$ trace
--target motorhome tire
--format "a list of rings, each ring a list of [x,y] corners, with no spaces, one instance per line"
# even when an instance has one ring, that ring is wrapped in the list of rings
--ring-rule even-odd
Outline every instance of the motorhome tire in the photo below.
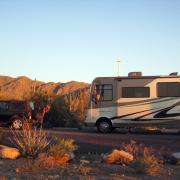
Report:
[[[113,128],[112,129],[112,125],[110,121],[111,120],[106,119],[102,119],[97,122],[97,126],[98,132],[103,133],[108,133],[112,132]]]

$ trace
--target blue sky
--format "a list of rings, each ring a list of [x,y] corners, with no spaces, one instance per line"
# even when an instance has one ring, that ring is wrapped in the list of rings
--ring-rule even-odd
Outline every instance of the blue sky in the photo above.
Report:
[[[117,58],[123,59],[120,68],[120,75],[126,75],[130,71],[142,71],[144,75],[164,75],[174,71],[180,71],[180,0],[0,0],[0,75],[6,75],[15,77],[24,75],[34,79],[45,81],[65,82],[73,80],[91,82],[95,76],[112,76],[117,75]]]

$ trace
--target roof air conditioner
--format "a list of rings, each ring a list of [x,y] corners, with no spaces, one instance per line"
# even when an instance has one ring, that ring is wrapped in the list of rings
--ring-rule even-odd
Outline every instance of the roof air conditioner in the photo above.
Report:
[[[142,76],[142,72],[129,72],[128,75],[128,77],[141,76]]]
[[[177,76],[178,74],[178,72],[174,72],[169,74],[171,76]]]

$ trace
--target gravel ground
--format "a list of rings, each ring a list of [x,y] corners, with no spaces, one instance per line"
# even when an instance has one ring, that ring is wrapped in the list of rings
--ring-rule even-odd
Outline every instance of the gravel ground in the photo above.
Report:
[[[132,169],[127,166],[117,165],[112,165],[106,164],[101,162],[99,155],[91,155],[83,154],[85,155],[78,156],[67,165],[67,166],[59,168],[51,169],[38,169],[30,170],[26,172],[19,172],[23,166],[23,168],[27,166],[27,160],[20,158],[16,160],[0,160],[0,180],[6,180],[4,179],[13,180],[18,180],[25,179],[34,180],[32,179],[39,180],[57,180],[61,179],[78,180],[110,180],[108,179],[117,180],[121,179],[124,180],[149,180],[153,179],[162,180],[179,180],[180,174],[180,166],[170,165],[166,165],[163,169],[159,176],[153,177],[149,176],[145,174],[139,174],[135,173]],[[82,165],[79,161],[79,159],[88,161]]]
[[[140,134],[122,134],[117,132],[110,134],[100,134],[93,132],[82,132],[67,130],[61,131],[47,130],[48,134],[52,137],[67,138],[73,138],[78,145],[79,145],[79,149],[76,154],[76,158],[65,167],[61,168],[51,169],[41,169],[35,170],[28,172],[15,172],[22,167],[26,165],[25,159],[21,158],[14,160],[10,160],[0,159],[0,180],[10,180],[27,179],[31,180],[35,179],[40,180],[68,179],[73,180],[73,179],[86,180],[107,180],[111,179],[116,180],[122,179],[123,180],[149,180],[153,179],[166,180],[180,180],[180,166],[170,165],[171,164],[165,165],[164,169],[158,177],[154,177],[148,176],[144,174],[137,174],[130,168],[126,166],[116,165],[109,165],[101,162],[100,155],[102,153],[106,153],[119,146],[123,142],[128,142],[133,139],[140,143],[147,145],[149,145],[158,150],[163,146],[167,150],[172,153],[173,152],[178,152],[180,149],[180,142],[179,144],[180,136],[178,135]],[[89,161],[89,163],[85,165],[81,166],[79,160],[80,159],[85,159]],[[6,129],[5,139],[6,145],[9,145],[8,139],[6,135],[10,133]],[[89,152],[93,152],[90,155]]]

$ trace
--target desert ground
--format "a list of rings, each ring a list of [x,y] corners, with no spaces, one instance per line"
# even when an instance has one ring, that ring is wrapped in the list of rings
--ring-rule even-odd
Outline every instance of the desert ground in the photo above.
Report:
[[[152,147],[156,152],[160,152],[163,154],[164,158],[168,158],[168,154],[169,155],[180,150],[180,134],[170,134],[144,133],[123,133],[119,131],[116,131],[110,134],[100,134],[95,131],[97,130],[84,130],[80,131],[76,129],[64,129],[61,128],[57,129],[51,129],[46,131],[48,137],[55,138],[64,138],[73,139],[78,146],[78,148],[75,152],[75,156],[69,163],[64,166],[56,168],[41,169],[35,168],[28,169],[29,164],[33,164],[33,160],[29,159],[26,159],[22,157],[15,160],[0,159],[0,179],[13,179],[11,180],[20,179],[116,179],[126,179],[130,180],[143,179],[173,179],[178,180],[180,176],[180,166],[172,164],[167,161],[163,166],[163,170],[156,176],[151,176],[146,174],[140,173],[135,173],[133,169],[125,165],[115,164],[108,164],[102,161],[102,155],[110,152],[115,149],[120,149],[122,144],[123,143],[127,143],[133,140],[137,142],[137,144],[143,144],[148,147]],[[27,171],[21,171],[22,166],[27,166]],[[4,130],[7,134],[10,133],[8,129],[1,129],[1,133]],[[10,143],[7,138],[5,142],[6,146]]]

